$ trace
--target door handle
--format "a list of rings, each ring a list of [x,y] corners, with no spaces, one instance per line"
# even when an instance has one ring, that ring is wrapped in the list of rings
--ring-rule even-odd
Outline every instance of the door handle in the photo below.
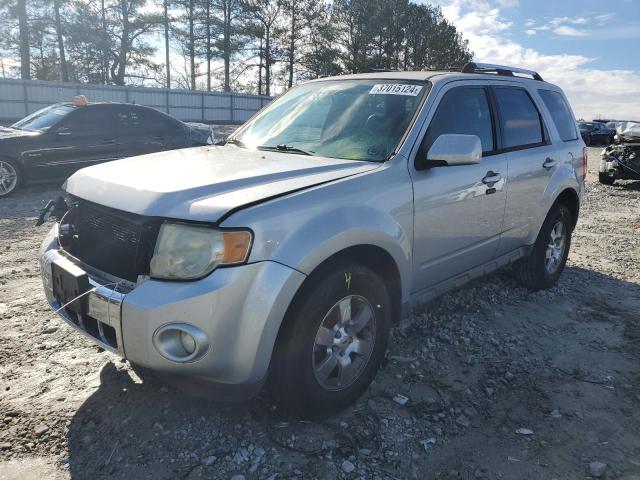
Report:
[[[502,179],[500,178],[502,178],[500,174],[492,171],[488,171],[485,176],[482,180],[483,183],[487,185],[492,186],[496,183]]]
[[[556,166],[556,162],[554,159],[547,157],[549,158],[546,158],[542,166],[547,170],[549,170],[552,168]]]
[[[114,144],[116,143],[115,139],[103,139],[102,142],[103,145],[109,145]]]

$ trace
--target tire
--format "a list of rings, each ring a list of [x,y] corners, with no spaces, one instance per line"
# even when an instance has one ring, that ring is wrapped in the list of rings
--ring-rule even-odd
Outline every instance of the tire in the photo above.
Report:
[[[553,206],[543,224],[532,250],[529,255],[515,264],[514,268],[516,276],[523,285],[534,291],[551,288],[555,285],[565,267],[571,243],[571,236],[575,220],[567,207],[563,203],[558,203]],[[564,240],[561,252],[552,249],[554,260],[548,259],[548,250],[552,242],[552,233],[557,239],[558,233],[557,227],[558,223],[562,224]]]
[[[609,175],[605,173],[599,172],[598,179],[601,184],[608,185],[613,185],[615,181],[615,178],[610,176]]]
[[[313,416],[339,411],[353,403],[363,394],[375,376],[386,351],[391,323],[391,305],[389,293],[383,281],[371,270],[361,265],[350,263],[339,263],[315,273],[307,280],[289,308],[281,327],[270,369],[269,386],[278,406],[284,410],[307,416]],[[340,327],[340,321],[350,318],[354,320],[361,319],[361,325]]]
[[[8,159],[0,158],[0,198],[7,196],[14,192],[22,185],[23,179],[22,171],[19,164],[16,161]]]

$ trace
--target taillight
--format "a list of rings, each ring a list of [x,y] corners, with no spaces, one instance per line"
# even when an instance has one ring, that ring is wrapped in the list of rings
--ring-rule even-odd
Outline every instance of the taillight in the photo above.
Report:
[[[582,165],[583,169],[582,176],[584,181],[585,177],[586,179],[588,164],[588,149],[587,147],[583,147]]]

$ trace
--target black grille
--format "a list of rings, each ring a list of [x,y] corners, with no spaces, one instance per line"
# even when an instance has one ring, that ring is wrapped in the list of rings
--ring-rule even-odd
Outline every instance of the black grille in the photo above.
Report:
[[[161,223],[159,219],[150,218],[128,213],[87,202],[80,202],[73,213],[73,218],[69,220],[73,225],[74,236],[68,248],[72,255],[94,268],[120,278],[135,282],[139,275],[147,275],[149,271],[149,265]]]

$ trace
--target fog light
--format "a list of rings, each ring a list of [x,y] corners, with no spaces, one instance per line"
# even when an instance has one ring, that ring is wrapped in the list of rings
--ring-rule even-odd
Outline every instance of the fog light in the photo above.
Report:
[[[206,354],[209,348],[209,343],[207,335],[201,330],[192,325],[184,323],[170,323],[162,326],[155,331],[153,338],[153,344],[157,351],[165,358],[171,361],[183,363],[196,361]]]
[[[195,351],[197,346],[194,337],[185,331],[180,331],[180,337],[181,343],[186,352],[190,355]]]

